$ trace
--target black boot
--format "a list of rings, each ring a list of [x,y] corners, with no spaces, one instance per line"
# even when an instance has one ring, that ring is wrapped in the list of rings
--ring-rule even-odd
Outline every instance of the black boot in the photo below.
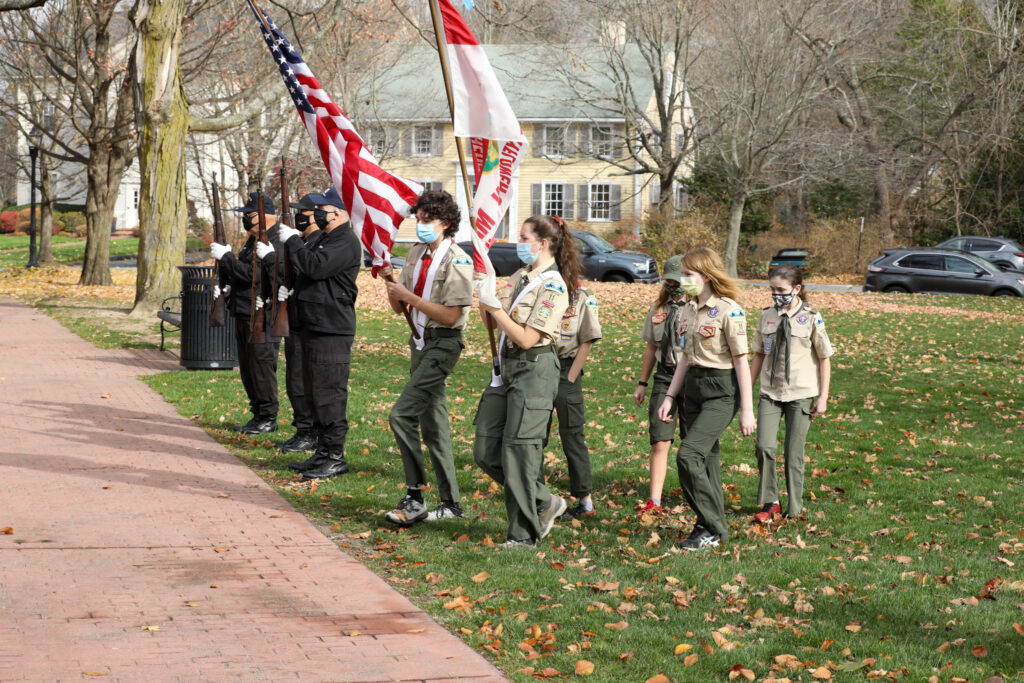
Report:
[[[304,461],[298,462],[292,462],[287,465],[290,470],[301,473],[319,468],[329,461],[328,452],[326,448],[317,448],[314,454]]]
[[[287,440],[277,444],[277,448],[284,453],[295,453],[312,451],[316,449],[317,442],[309,431],[299,430],[294,436]]]
[[[338,475],[344,474],[348,472],[349,468],[344,456],[343,451],[339,450],[330,450],[326,452],[326,458],[319,467],[303,472],[302,477],[308,480],[329,478]]]
[[[253,435],[268,433],[277,431],[277,427],[276,418],[269,418],[253,419],[239,430],[242,434]]]
[[[260,422],[260,420],[253,416],[247,423],[243,424],[237,424],[231,426],[231,430],[237,432],[245,432],[252,428]]]

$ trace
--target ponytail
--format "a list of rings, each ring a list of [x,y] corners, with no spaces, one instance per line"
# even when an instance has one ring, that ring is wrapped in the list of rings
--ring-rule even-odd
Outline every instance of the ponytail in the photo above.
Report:
[[[529,224],[536,238],[548,240],[559,271],[566,285],[570,303],[574,300],[582,272],[578,249],[569,230],[560,216],[535,215],[525,220],[523,224]]]

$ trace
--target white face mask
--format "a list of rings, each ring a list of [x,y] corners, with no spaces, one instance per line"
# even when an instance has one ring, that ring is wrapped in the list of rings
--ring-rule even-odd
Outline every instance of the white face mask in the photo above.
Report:
[[[679,280],[682,291],[688,295],[696,297],[700,294],[703,289],[703,285],[699,283],[695,277],[683,277]]]
[[[437,240],[437,235],[435,225],[431,223],[423,223],[417,222],[416,229],[417,238],[422,242],[428,244],[432,243]]]

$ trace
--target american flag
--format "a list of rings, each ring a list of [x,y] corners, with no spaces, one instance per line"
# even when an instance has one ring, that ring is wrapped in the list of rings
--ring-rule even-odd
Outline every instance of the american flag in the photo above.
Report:
[[[390,252],[400,224],[423,189],[422,185],[389,173],[382,169],[346,116],[324,91],[301,56],[265,12],[249,0],[249,5],[259,22],[262,34],[283,78],[301,119],[331,178],[332,183],[343,199],[356,229],[373,259],[373,272],[390,260]]]

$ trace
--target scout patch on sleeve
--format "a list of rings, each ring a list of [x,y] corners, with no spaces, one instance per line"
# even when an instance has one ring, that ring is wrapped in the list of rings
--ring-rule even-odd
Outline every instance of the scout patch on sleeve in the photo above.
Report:
[[[561,325],[561,329],[564,331],[568,332],[571,328],[571,320],[563,319],[563,321]]]
[[[510,316],[514,319],[518,320],[519,310],[517,306],[510,311]]]
[[[824,324],[823,320],[820,314],[816,317],[815,324],[819,326]]]
[[[454,266],[471,266],[473,261],[469,258],[464,256],[460,256],[455,258],[452,262]]]
[[[737,308],[732,310],[729,314],[729,318],[742,318],[746,316],[742,308]]]
[[[544,285],[544,289],[550,291],[561,293],[567,293],[564,285],[558,282],[546,282]]]
[[[546,319],[550,317],[552,309],[547,307],[542,306],[541,308],[537,310],[537,316],[542,319]]]
[[[709,338],[713,337],[716,333],[718,328],[714,325],[701,325],[699,329],[699,333],[702,337]]]
[[[544,306],[550,308],[554,308],[554,304],[550,299],[546,299],[540,303]]]
[[[663,312],[659,312],[654,314],[651,319],[653,324],[660,324],[664,322],[667,317],[667,313]]]
[[[586,306],[595,308],[598,307],[598,302],[596,298],[592,297],[589,297],[586,302]]]

